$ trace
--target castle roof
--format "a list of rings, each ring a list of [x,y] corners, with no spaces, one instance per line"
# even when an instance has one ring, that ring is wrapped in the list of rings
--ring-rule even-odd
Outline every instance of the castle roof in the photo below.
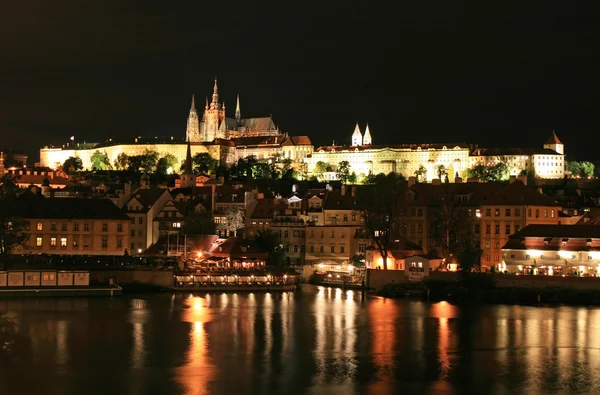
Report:
[[[551,137],[547,140],[545,144],[547,145],[554,144],[562,144],[562,143],[558,138],[555,132],[553,130]]]

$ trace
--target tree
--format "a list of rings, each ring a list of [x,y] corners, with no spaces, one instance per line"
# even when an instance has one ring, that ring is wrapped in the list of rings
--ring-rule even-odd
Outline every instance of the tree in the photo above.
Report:
[[[441,164],[437,166],[436,167],[436,173],[438,177],[440,180],[448,176],[448,170],[445,165]]]
[[[128,157],[128,170],[132,171],[149,173],[155,173],[159,156],[158,152],[146,148],[143,154]]]
[[[356,184],[358,181],[358,177],[356,173],[354,172],[352,172],[349,177],[348,180],[349,183],[352,184]]]
[[[420,165],[419,167],[414,173],[417,179],[417,182],[422,182],[426,180],[427,170],[424,165]]]
[[[350,177],[350,163],[347,161],[342,161],[338,163],[338,167],[336,171],[337,178],[343,183],[346,184],[348,181]]]
[[[387,175],[380,175],[367,179],[368,186],[362,188],[358,188],[356,192],[356,202],[359,213],[363,219],[363,230],[374,242],[383,260],[383,268],[387,271],[387,261],[392,235],[393,228],[399,218],[399,211],[405,201],[407,189],[406,184],[394,172]]]
[[[255,238],[255,243],[262,248],[269,252],[266,262],[266,264],[270,266],[283,267],[287,267],[287,260],[284,251],[284,247],[281,243],[279,234],[269,229],[265,230],[259,230]]]
[[[64,171],[68,174],[72,174],[78,171],[83,169],[83,164],[81,158],[72,156],[65,160],[63,164],[63,171]]]
[[[29,222],[20,217],[19,205],[17,200],[18,188],[14,176],[7,174],[0,178],[0,188],[0,259],[5,269],[8,258],[14,247],[24,244],[28,237]]]
[[[484,182],[494,182],[501,181],[509,179],[509,170],[507,165],[503,162],[499,162],[493,165],[487,166],[480,164],[473,167],[464,171],[465,178],[470,179],[478,179]]]
[[[216,168],[218,164],[218,161],[214,159],[207,153],[198,153],[192,157],[192,164],[193,170],[195,174],[201,174],[206,175],[216,171]],[[182,163],[182,171],[183,169],[184,163]]]
[[[156,169],[156,173],[163,175],[166,175],[173,171],[178,161],[176,157],[174,155],[170,154],[166,154],[166,155],[159,159],[157,163]]]
[[[91,160],[91,164],[92,170],[110,170],[112,167],[106,153],[96,150],[92,155],[90,159]]]
[[[114,167],[118,170],[125,170],[128,168],[129,164],[129,157],[126,153],[122,152],[118,154],[118,155],[114,162]]]
[[[317,178],[321,179],[326,171],[328,171],[329,165],[323,161],[319,161],[315,164],[315,168],[313,170],[313,174],[318,177]]]
[[[202,213],[197,213],[187,219],[183,228],[184,234],[193,235],[210,235],[215,234],[215,225],[213,220],[211,216],[207,213],[201,212]]]
[[[480,258],[482,253],[481,249],[477,248],[473,242],[472,238],[467,238],[458,245],[457,252],[458,269],[462,272],[468,273],[474,270],[479,272],[481,265]]]
[[[223,222],[217,224],[217,230],[224,232],[228,235],[236,235],[238,230],[243,228],[245,224],[245,213],[243,207],[233,206],[225,211],[225,218]]]
[[[595,165],[592,163],[588,161],[582,161],[584,162],[580,162],[581,173],[580,173],[582,177],[593,177],[594,175]]]
[[[355,254],[351,257],[350,261],[354,267],[364,267],[365,263],[365,256],[362,254]]]

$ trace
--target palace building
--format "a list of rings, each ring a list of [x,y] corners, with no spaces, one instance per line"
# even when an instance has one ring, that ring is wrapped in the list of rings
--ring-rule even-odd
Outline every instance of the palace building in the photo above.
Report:
[[[492,149],[480,148],[465,144],[414,144],[374,145],[368,124],[363,135],[358,122],[351,137],[352,145],[335,145],[318,147],[306,160],[309,173],[313,172],[318,162],[323,162],[335,169],[341,161],[347,161],[350,165],[350,171],[361,177],[373,174],[396,172],[407,178],[413,176],[422,167],[426,170],[425,179],[430,182],[438,177],[438,169],[443,166],[448,175],[449,181],[453,182],[456,177],[462,177],[465,170],[478,165],[491,165],[501,162],[508,166],[510,176],[519,176],[525,171],[537,178],[550,179],[564,178],[565,173],[564,146],[554,132],[542,148],[504,148]]]
[[[142,155],[148,150],[158,152],[160,157],[172,153],[181,164],[185,159],[187,150],[187,142],[189,142],[192,156],[201,153],[206,153],[224,165],[231,164],[241,158],[253,155],[262,160],[288,158],[297,164],[302,163],[304,158],[312,153],[313,146],[308,136],[291,136],[282,132],[274,123],[272,117],[241,118],[240,98],[238,94],[234,119],[227,117],[225,103],[220,101],[217,82],[215,78],[211,103],[207,99],[202,117],[199,117],[193,96],[187,122],[185,139],[179,138],[144,138],[140,137],[117,140],[110,139],[101,143],[77,143],[71,142],[61,147],[46,146],[40,150],[40,166],[55,168],[60,167],[68,157],[80,157],[84,168],[91,169],[91,156],[97,151],[106,154],[110,163],[114,164],[118,156],[123,153],[129,156]]]

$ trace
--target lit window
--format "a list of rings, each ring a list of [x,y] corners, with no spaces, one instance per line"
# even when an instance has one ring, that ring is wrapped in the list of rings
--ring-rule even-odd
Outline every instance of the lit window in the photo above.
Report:
[[[51,244],[50,242],[51,247],[56,247],[57,243],[57,241],[56,237],[51,237]]]
[[[62,237],[60,240],[60,246],[62,247],[66,247],[67,245],[67,239],[66,237]]]
[[[37,247],[41,247],[43,243],[43,238],[41,237],[37,237],[36,240],[36,245]]]
[[[37,229],[38,231],[42,231],[43,229],[43,223],[41,222],[37,222]]]

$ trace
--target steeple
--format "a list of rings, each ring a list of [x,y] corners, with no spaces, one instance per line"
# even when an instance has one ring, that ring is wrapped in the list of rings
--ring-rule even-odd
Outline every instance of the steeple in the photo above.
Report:
[[[212,98],[212,102],[210,106],[211,109],[220,109],[219,98],[217,80],[216,76],[214,85]]]
[[[186,141],[199,141],[200,138],[199,133],[199,121],[196,109],[194,96],[193,94],[190,111],[188,116],[186,132]]]
[[[363,145],[370,145],[372,144],[372,140],[368,124],[367,123],[363,139]]]
[[[352,146],[361,146],[363,141],[362,133],[361,132],[359,126],[358,121],[357,121],[352,137]]]
[[[240,102],[240,98],[238,93],[237,97],[235,115],[235,117],[238,123],[240,122],[241,118]]]
[[[208,97],[206,97],[205,100],[205,110],[208,110],[209,106]]]
[[[192,162],[191,147],[189,139],[187,143],[187,148],[186,157],[184,165],[184,172],[180,176],[180,187],[184,188],[195,187],[195,176],[192,169]]]

